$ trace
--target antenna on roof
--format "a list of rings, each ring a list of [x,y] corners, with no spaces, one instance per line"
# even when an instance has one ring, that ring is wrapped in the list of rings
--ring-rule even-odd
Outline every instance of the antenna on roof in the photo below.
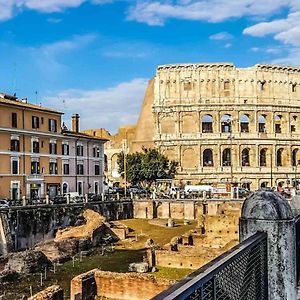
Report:
[[[38,103],[38,91],[35,91],[35,101],[37,105]]]
[[[16,62],[14,62],[13,73],[13,95],[16,96],[17,94],[17,75],[16,77],[17,70],[17,66]]]

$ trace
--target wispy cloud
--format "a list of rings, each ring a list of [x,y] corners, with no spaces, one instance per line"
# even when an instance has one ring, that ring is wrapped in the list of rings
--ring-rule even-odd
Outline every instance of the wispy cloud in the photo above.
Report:
[[[13,15],[25,9],[29,9],[45,13],[61,12],[65,9],[69,8],[73,8],[81,6],[85,2],[89,2],[93,4],[98,4],[96,5],[110,3],[115,2],[112,0],[0,0],[0,20],[4,21],[13,17]]]
[[[136,123],[143,100],[148,80],[144,78],[137,78],[129,81],[120,83],[112,87],[102,89],[86,90],[71,89],[59,92],[55,95],[46,96],[47,104],[58,109],[66,112],[66,115],[69,119],[71,114],[75,112],[80,113],[81,119],[81,129],[105,127],[112,132],[116,131],[120,125]],[[125,106],[127,110],[123,110]]]
[[[130,9],[128,17],[129,20],[133,20],[151,25],[158,25],[162,26],[169,19],[177,19],[213,22],[220,22],[232,18],[237,18],[245,16],[254,16],[256,17],[269,15],[283,8],[295,9],[299,5],[298,0],[267,0],[263,1],[251,0],[204,0],[176,1],[164,0],[158,1],[142,0],[137,2]]]
[[[229,34],[231,33],[225,32],[220,32],[215,34],[214,34],[209,37],[212,40],[221,40],[221,41],[233,39],[233,35]]]

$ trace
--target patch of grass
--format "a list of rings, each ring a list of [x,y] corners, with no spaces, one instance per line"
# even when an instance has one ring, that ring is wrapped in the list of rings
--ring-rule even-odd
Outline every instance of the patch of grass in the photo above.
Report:
[[[131,238],[132,237],[138,236],[138,242],[131,245],[131,249],[140,249],[145,247],[144,243],[147,239],[152,238],[156,244],[162,246],[169,242],[175,236],[181,235],[196,227],[196,221],[192,221],[190,225],[184,225],[182,220],[175,221],[176,223],[176,227],[167,227],[158,225],[150,224],[148,220],[142,219],[130,219],[126,220],[123,220],[120,222],[134,230],[130,234]],[[168,223],[166,219],[164,223]]]
[[[189,269],[185,269],[162,267],[157,267],[158,269],[158,271],[154,273],[153,273],[155,277],[160,278],[172,280],[179,280],[185,277],[194,271],[195,270]]]
[[[34,294],[47,287],[54,284],[59,284],[64,290],[66,299],[69,299],[70,287],[70,283],[72,278],[80,274],[92,270],[90,269],[98,268],[105,271],[120,272],[128,272],[128,265],[133,262],[141,262],[146,252],[139,250],[140,251],[130,250],[117,250],[114,252],[103,255],[98,254],[83,258],[81,263],[78,257],[77,257],[73,268],[73,261],[66,262],[56,267],[56,274],[51,270],[47,272],[47,279],[43,281],[43,287],[40,286],[40,273],[31,275],[24,277],[17,281],[9,284],[2,285],[0,288],[0,295],[6,293],[5,298],[7,300],[12,300],[21,299],[23,295],[30,296],[30,286],[32,286],[33,294]]]

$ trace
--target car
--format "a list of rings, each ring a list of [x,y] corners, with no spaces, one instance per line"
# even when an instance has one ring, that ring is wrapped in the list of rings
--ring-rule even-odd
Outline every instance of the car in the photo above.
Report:
[[[0,200],[0,208],[9,208],[9,202],[7,200],[1,199]]]

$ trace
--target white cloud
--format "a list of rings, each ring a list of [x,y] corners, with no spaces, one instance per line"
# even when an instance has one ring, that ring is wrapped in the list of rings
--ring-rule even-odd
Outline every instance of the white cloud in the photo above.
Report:
[[[131,7],[128,17],[129,20],[133,20],[151,25],[164,25],[165,21],[170,18],[179,19],[204,21],[213,22],[220,22],[232,18],[237,18],[245,16],[266,16],[276,12],[283,8],[294,9],[300,4],[295,0],[266,0],[262,1],[254,0],[205,0],[177,1],[163,0],[159,1],[141,0],[142,1],[137,1],[135,5]]]
[[[81,129],[105,127],[111,131],[116,131],[120,125],[129,124],[135,124],[137,120],[142,104],[148,80],[143,78],[137,78],[130,81],[117,84],[116,86],[102,89],[88,90],[89,91],[83,90],[72,89],[60,92],[56,95],[51,95],[46,97],[47,105],[66,112],[66,117],[70,118],[71,113],[79,113],[81,117]],[[62,103],[64,99],[65,104]]]
[[[39,11],[45,13],[60,12],[67,8],[73,8],[78,7],[85,2],[90,2],[93,4],[101,4],[112,3],[114,0],[0,0],[0,20],[4,21],[11,18],[17,12],[25,9],[29,9]]]
[[[214,34],[209,37],[212,40],[229,40],[233,38],[233,37],[230,33],[226,32],[220,32],[215,34]]]

